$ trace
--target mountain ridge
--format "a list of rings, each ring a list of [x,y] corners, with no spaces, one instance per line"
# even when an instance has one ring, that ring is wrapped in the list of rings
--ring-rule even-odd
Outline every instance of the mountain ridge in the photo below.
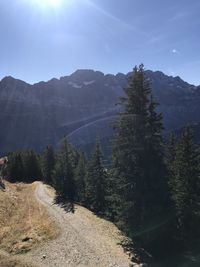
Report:
[[[40,153],[47,144],[58,145],[63,136],[70,136],[70,142],[76,145],[93,142],[97,135],[103,138],[112,135],[111,123],[114,119],[119,109],[116,105],[118,98],[123,95],[123,90],[127,85],[130,73],[125,74],[121,73],[115,74],[104,74],[103,72],[84,69],[86,70],[78,70],[68,76],[63,76],[58,79],[54,78],[46,82],[43,81],[32,85],[10,76],[4,77],[0,82],[0,152],[2,156],[10,151],[21,149],[34,148]],[[159,110],[164,116],[164,125],[167,130],[179,128],[188,123],[196,123],[200,122],[200,87],[192,85],[184,81],[179,77],[166,76],[163,72],[147,70],[146,74],[151,83],[156,100],[160,103]]]
[[[16,81],[22,82],[28,85],[32,86],[43,83],[47,83],[55,81],[59,81],[69,77],[73,77],[75,75],[80,72],[90,72],[103,74],[103,76],[116,76],[114,77],[128,75],[133,72],[129,72],[125,73],[119,72],[115,74],[109,73],[102,72],[104,71],[89,69],[78,69],[76,70],[70,74],[58,77],[53,77],[48,80],[43,80],[36,82],[33,83],[27,82],[21,79],[11,76],[13,75],[4,76],[1,80],[0,78],[0,82],[4,80],[5,79],[12,79]],[[200,83],[199,85],[195,85],[188,82],[183,79],[179,76],[174,76],[165,74],[163,71],[156,70],[154,71],[148,69],[144,72],[149,73],[147,72],[152,72],[161,76],[166,76],[170,78],[177,79],[181,80],[189,85],[197,88],[200,87]]]

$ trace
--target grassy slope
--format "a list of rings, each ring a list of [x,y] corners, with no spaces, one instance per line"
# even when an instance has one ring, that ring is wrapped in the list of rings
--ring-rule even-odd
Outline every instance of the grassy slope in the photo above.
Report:
[[[27,266],[31,266],[21,262],[16,255],[20,255],[25,253],[31,250],[35,246],[40,243],[46,240],[54,238],[58,233],[55,223],[51,220],[47,213],[45,209],[41,204],[36,201],[34,192],[35,188],[35,184],[26,185],[24,184],[11,184],[6,181],[6,190],[4,191],[0,190],[0,266],[20,266],[24,267]]]

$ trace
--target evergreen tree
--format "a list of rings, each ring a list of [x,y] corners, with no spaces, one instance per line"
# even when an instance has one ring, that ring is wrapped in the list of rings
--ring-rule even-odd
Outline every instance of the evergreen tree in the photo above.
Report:
[[[29,183],[29,182],[33,182],[37,180],[40,180],[42,175],[41,172],[40,162],[40,158],[33,149],[29,151],[23,152],[22,154],[24,169],[25,177],[25,181]]]
[[[175,174],[176,166],[175,168],[176,151],[176,147],[177,145],[176,140],[174,134],[171,134],[169,140],[167,148],[167,155],[166,159],[168,176],[168,182],[170,194],[170,199],[172,199],[173,188],[174,190],[175,188]]]
[[[145,205],[147,210],[147,215],[151,221],[153,217],[158,219],[164,210],[165,205],[167,205],[168,196],[168,192],[166,172],[166,168],[164,162],[164,147],[162,135],[163,126],[162,123],[162,114],[156,112],[156,110],[158,103],[154,101],[152,94],[150,97],[150,101],[148,109],[147,126],[146,131],[147,129],[145,140],[144,155],[145,157],[143,161],[143,167],[144,177],[146,185],[145,201],[146,201]],[[160,203],[157,202],[160,201]]]
[[[49,146],[47,146],[43,154],[42,161],[42,170],[43,178],[45,182],[51,185],[53,177],[52,178],[54,168],[55,166],[55,157],[53,148],[50,144]]]
[[[156,112],[156,104],[151,96],[151,91],[150,86],[145,74],[143,65],[140,65],[139,68],[135,67],[129,82],[129,86],[125,89],[125,97],[121,99],[120,103],[124,110],[119,114],[119,118],[114,125],[115,132],[115,136],[113,154],[114,165],[115,189],[113,195],[115,206],[114,208],[119,226],[132,237],[138,237],[139,240],[143,238],[139,235],[148,231],[161,223],[160,218],[165,213],[166,193],[166,183],[164,175],[163,149],[162,132],[162,116]]]
[[[193,136],[192,132],[190,128],[186,128],[183,133],[180,140],[176,146],[176,150],[172,149],[171,155],[170,153],[172,161],[174,157],[174,162],[171,161],[168,165],[169,167],[169,180],[172,200],[174,207],[176,218],[176,227],[177,237],[182,241],[186,241],[186,243],[196,239],[200,233],[198,225],[200,221],[200,194],[199,196],[200,188],[200,155],[198,146],[194,144],[193,140]]]
[[[64,201],[68,201],[72,203],[73,203],[74,199],[75,189],[72,164],[69,157],[70,153],[70,150],[69,145],[66,139],[65,139],[58,153],[56,161],[55,168],[53,174],[53,184],[57,192],[58,199],[59,198],[60,198]]]
[[[69,157],[73,171],[75,171],[75,170],[77,167],[79,162],[80,156],[80,154],[78,150],[74,148],[70,143],[69,145]]]
[[[12,153],[8,156],[8,160],[7,169],[6,167],[7,175],[6,173],[7,179],[11,182],[16,182],[23,181],[24,179],[25,173],[22,158],[22,156],[20,152],[14,152],[16,153]]]
[[[23,182],[27,183],[32,182],[41,178],[40,158],[39,158],[35,152],[35,151],[32,150],[30,151],[15,152],[8,155],[8,160],[5,166],[4,167],[4,177],[10,181],[13,182]]]
[[[86,180],[86,205],[93,211],[97,213],[103,213],[105,209],[105,205],[106,185],[106,173],[102,163],[102,154],[99,141],[97,141],[94,153],[93,152],[92,158],[89,163],[88,166]]]
[[[118,214],[118,209],[121,203],[121,199],[119,195],[120,194],[117,194],[116,190],[119,180],[115,178],[115,170],[111,168],[107,171],[107,175],[106,192],[106,208],[104,213],[105,217],[109,219],[114,222],[116,222],[118,218],[117,216]]]
[[[82,204],[86,203],[85,202],[85,187],[86,169],[86,161],[84,153],[81,153],[79,157],[79,159],[77,167],[75,170],[75,175],[76,193],[76,201],[77,201]]]

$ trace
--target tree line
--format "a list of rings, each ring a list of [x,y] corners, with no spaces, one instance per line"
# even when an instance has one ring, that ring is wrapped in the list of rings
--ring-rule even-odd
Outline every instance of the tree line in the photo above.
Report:
[[[49,144],[41,156],[37,155],[33,150],[24,152],[16,152],[8,155],[8,162],[2,170],[3,175],[12,182],[20,181],[29,182],[40,179],[54,187],[57,193],[57,198],[66,203],[79,203],[97,214],[105,217],[115,222],[120,229],[141,246],[151,247],[156,245],[164,249],[177,246],[186,249],[199,242],[200,231],[198,226],[200,222],[200,147],[194,143],[191,129],[187,126],[180,137],[171,135],[167,144],[163,139],[163,132],[162,115],[157,111],[158,103],[154,100],[150,83],[145,74],[144,66],[134,67],[133,73],[130,78],[128,87],[124,89],[124,97],[121,97],[119,103],[122,108],[113,125],[114,130],[112,160],[112,167],[108,169],[104,167],[100,141],[98,139],[92,156],[88,161],[83,152],[77,150],[64,139],[60,148],[56,151]]]

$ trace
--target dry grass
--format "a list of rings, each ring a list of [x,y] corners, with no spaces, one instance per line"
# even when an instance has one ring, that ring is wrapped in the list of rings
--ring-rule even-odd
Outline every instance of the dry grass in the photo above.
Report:
[[[47,194],[53,199],[54,199],[56,192],[54,188],[48,185],[45,185],[47,190],[46,191]]]
[[[31,263],[24,261],[26,260],[19,257],[21,256],[15,256],[7,254],[3,252],[0,252],[0,266],[3,267],[34,267]]]
[[[4,191],[0,190],[0,250],[5,252],[9,255],[13,255],[25,253],[31,250],[35,246],[40,243],[46,240],[54,238],[58,234],[55,223],[51,220],[47,212],[43,206],[35,200],[35,184],[27,185],[21,183],[19,184],[12,184],[5,182],[6,190]],[[26,266],[28,265],[21,265],[17,262],[16,258],[13,259],[9,257],[10,265],[6,265],[5,255],[0,254],[0,266]],[[16,265],[12,265],[12,259]],[[2,261],[4,261],[4,265],[3,264]]]

